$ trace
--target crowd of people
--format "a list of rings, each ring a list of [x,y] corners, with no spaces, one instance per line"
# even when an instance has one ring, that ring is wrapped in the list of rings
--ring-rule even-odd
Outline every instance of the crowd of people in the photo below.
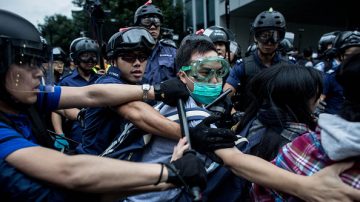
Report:
[[[360,74],[360,31],[337,31],[326,33],[320,38],[318,56],[313,58],[312,50],[304,50],[304,58],[295,58],[288,55],[293,45],[285,38],[286,18],[278,11],[270,10],[262,12],[256,16],[250,30],[255,40],[243,58],[233,31],[220,26],[213,26],[185,36],[178,48],[170,41],[161,39],[161,26],[165,18],[160,8],[153,4],[146,3],[135,10],[133,26],[121,29],[112,35],[102,51],[107,64],[105,70],[98,70],[100,48],[98,42],[88,37],[75,38],[69,45],[69,57],[73,65],[67,66],[65,51],[53,44],[47,44],[37,29],[25,18],[5,10],[0,10],[0,157],[0,194],[3,201],[245,201],[360,201],[360,94],[358,90]],[[182,104],[186,115],[180,113]],[[180,122],[185,118],[187,125]]]

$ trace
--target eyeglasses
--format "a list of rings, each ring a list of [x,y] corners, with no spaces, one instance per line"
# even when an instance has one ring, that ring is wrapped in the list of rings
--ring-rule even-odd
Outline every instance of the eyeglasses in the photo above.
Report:
[[[119,57],[126,62],[131,63],[135,63],[136,60],[140,60],[138,61],[142,63],[148,59],[148,55],[143,54],[139,54],[135,55],[125,54],[127,55],[119,55]]]
[[[279,43],[282,39],[281,35],[280,37],[280,32],[277,30],[265,30],[267,31],[263,31],[256,33],[255,34],[255,38],[261,43],[265,43],[265,44],[270,42],[273,43]]]
[[[190,66],[185,66],[181,67],[181,71],[187,72],[188,75],[194,77],[197,81],[204,82],[210,82],[211,78],[215,78],[219,80],[226,76],[229,72],[230,66],[229,64],[224,58],[220,57],[211,57],[209,58],[203,58],[196,61],[193,61]]]
[[[161,22],[159,18],[157,17],[149,17],[145,18],[142,18],[140,21],[140,25],[146,27],[146,28],[150,28],[153,24],[155,27],[159,27],[161,24]]]

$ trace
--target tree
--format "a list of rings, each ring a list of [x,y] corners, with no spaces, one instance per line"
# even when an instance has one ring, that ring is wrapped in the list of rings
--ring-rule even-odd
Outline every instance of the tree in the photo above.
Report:
[[[110,37],[122,27],[132,26],[134,22],[133,17],[137,8],[144,4],[147,0],[73,0],[73,4],[84,9],[80,12],[72,12],[72,19],[67,18],[66,16],[60,15],[47,16],[45,19],[44,24],[39,24],[38,26],[43,35],[52,46],[60,46],[66,51],[67,51],[72,40],[81,36],[81,32],[86,33],[86,36],[95,39],[95,36],[93,26],[90,22],[89,7],[90,6],[97,2],[101,2],[101,9],[110,11],[106,14],[103,29],[103,41],[107,42]],[[175,7],[172,6],[172,0],[153,0],[153,4],[157,5],[163,11],[164,17],[163,27],[174,29],[174,33],[182,35],[183,33],[183,7],[180,3]]]

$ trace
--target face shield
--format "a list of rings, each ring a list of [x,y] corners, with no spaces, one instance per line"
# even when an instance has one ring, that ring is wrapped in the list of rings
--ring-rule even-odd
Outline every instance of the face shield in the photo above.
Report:
[[[37,43],[38,44],[32,44],[28,41],[17,41],[13,40],[7,44],[8,55],[7,59],[7,63],[9,67],[6,77],[6,86],[9,91],[20,92],[54,92],[54,76],[52,56],[51,52],[46,45]]]
[[[229,72],[230,66],[228,62],[224,58],[220,57],[211,57],[209,58],[203,58],[192,62],[190,66],[185,66],[181,67],[181,71],[183,71],[189,76],[190,76],[194,77],[197,81],[202,82],[210,82],[212,78],[216,78],[218,81],[222,81],[222,78],[226,76]]]

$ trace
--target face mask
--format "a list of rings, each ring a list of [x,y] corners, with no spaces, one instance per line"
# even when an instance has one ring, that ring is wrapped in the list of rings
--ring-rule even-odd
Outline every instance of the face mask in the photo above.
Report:
[[[217,98],[220,94],[222,90],[222,82],[214,84],[210,83],[198,82],[194,82],[194,91],[192,92],[191,93],[192,98],[196,101],[203,104],[209,104]]]

